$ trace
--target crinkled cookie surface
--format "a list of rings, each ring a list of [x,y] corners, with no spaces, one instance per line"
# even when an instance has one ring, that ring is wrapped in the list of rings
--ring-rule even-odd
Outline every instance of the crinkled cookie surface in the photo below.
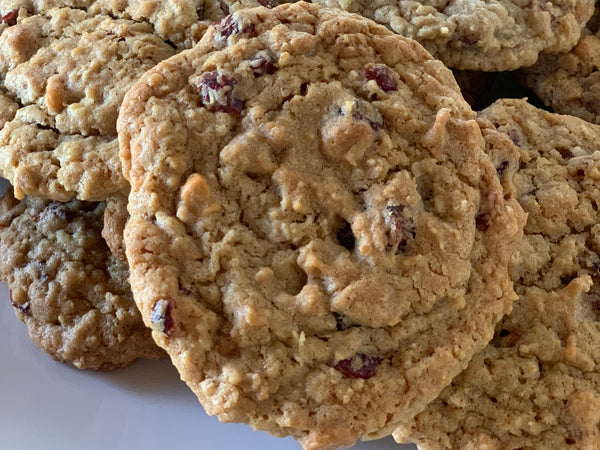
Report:
[[[27,325],[30,336],[36,345],[56,359],[83,369],[108,370],[126,366],[138,358],[160,358],[165,353],[153,343],[150,332],[144,325],[133,300],[127,278],[129,273],[127,265],[113,258],[100,235],[105,204],[73,200],[67,203],[45,201],[29,197],[17,201],[9,188],[0,202],[0,280],[9,286],[12,303],[17,317]]]
[[[402,442],[415,442],[423,449],[457,448],[492,449],[552,448],[557,449],[596,449],[600,440],[600,233],[598,206],[600,201],[600,127],[574,117],[552,114],[535,108],[522,100],[502,100],[483,111],[482,115],[511,137],[521,152],[521,164],[514,178],[518,199],[529,216],[513,276],[519,298],[512,311],[497,328],[493,341],[471,361],[466,371],[459,375],[443,393],[411,422],[396,431],[395,438]]]
[[[551,1],[530,0],[523,2],[511,0],[454,0],[446,1],[424,0],[315,0],[326,7],[341,8],[348,11],[358,13],[385,25],[401,35],[417,40],[438,58],[444,61],[448,66],[456,69],[494,71],[514,70],[535,63],[540,53],[545,51],[553,53],[567,51],[575,45],[585,24],[593,12],[594,2],[590,0],[567,0]]]
[[[108,196],[126,188],[118,156],[116,121],[119,106],[126,91],[140,75],[161,60],[176,53],[174,49],[154,34],[150,25],[102,15],[87,17],[87,11],[68,8],[52,9],[43,15],[34,15],[11,23],[0,34],[0,68],[5,89],[13,95],[20,106],[13,119],[5,123],[0,133],[0,174],[11,182],[18,198],[29,195],[63,201],[76,197],[86,200],[103,200]]]
[[[146,323],[208,412],[225,421],[241,421],[274,434],[295,436],[305,448],[330,448],[389,434],[396,423],[414,415],[438,394],[492,336],[494,324],[509,310],[514,294],[506,266],[520,238],[522,212],[514,200],[505,200],[494,166],[484,152],[484,142],[474,114],[461,97],[451,72],[419,46],[362,17],[303,3],[239,11],[207,32],[197,47],[165,61],[144,75],[125,98],[118,121],[122,163],[132,186],[125,240],[134,296]]]
[[[546,105],[552,108],[556,113],[572,115],[593,123],[600,124],[600,73],[598,69],[600,65],[600,31],[596,17],[588,25],[577,45],[568,53],[550,54],[542,55],[536,64],[522,71],[522,81],[535,92]]]

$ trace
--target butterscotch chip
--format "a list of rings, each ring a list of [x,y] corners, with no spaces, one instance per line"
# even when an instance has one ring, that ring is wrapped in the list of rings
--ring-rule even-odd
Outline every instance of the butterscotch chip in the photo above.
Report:
[[[517,198],[529,216],[513,275],[519,298],[510,314],[497,326],[494,339],[426,410],[395,432],[396,440],[403,442],[415,442],[422,449],[463,448],[518,449],[528,448],[579,449],[597,449],[600,435],[600,235],[598,205],[600,194],[600,155],[596,148],[600,138],[600,127],[574,117],[557,115],[535,108],[523,100],[501,100],[482,112],[482,116],[490,120],[518,146],[521,153],[520,166],[514,177]]]
[[[196,47],[161,63],[142,77],[125,97],[118,123],[122,162],[131,186],[125,240],[134,296],[144,318],[206,410],[224,421],[245,422],[279,436],[292,435],[306,448],[333,448],[389,434],[396,424],[413,416],[437,395],[492,336],[494,324],[509,310],[514,296],[507,266],[521,235],[522,211],[508,194],[506,200],[494,166],[484,152],[484,140],[474,113],[462,98],[450,71],[417,43],[401,37],[365,18],[304,3],[240,10],[210,29]]]
[[[432,0],[315,0],[319,4],[360,14],[388,27],[397,33],[416,40],[450,67],[463,70],[506,71],[534,64],[541,52],[555,53],[568,51],[575,45],[585,24],[592,15],[595,1],[591,0],[539,1],[521,2],[510,0],[452,0],[443,2]]]
[[[73,200],[67,203],[51,202],[28,197],[20,201],[14,198],[10,188],[0,202],[0,253],[2,257],[0,280],[8,285],[16,316],[27,325],[30,336],[36,345],[56,359],[82,369],[109,370],[128,365],[138,358],[161,358],[165,353],[155,345],[135,306],[127,280],[129,271],[127,265],[113,257],[100,235],[105,204]]]

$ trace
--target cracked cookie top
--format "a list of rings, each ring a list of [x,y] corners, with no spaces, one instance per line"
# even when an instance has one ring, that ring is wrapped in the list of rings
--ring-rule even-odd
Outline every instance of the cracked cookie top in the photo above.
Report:
[[[440,396],[412,421],[394,432],[398,441],[415,442],[423,449],[459,448],[517,449],[526,448],[586,449],[596,448],[600,438],[600,227],[600,155],[597,144],[600,139],[600,127],[574,117],[552,114],[534,107],[523,100],[500,100],[481,113],[512,139],[521,152],[520,165],[514,177],[517,197],[528,217],[513,276],[519,298],[512,311],[497,328],[493,341],[471,361],[469,365]]]
[[[576,116],[593,123],[600,124],[600,73],[598,69],[600,65],[600,30],[597,22],[598,10],[594,17],[588,24],[576,46],[570,51],[566,53],[550,54],[542,55],[536,64],[523,70],[522,77],[523,83],[533,90],[546,105],[552,108],[554,112]]]
[[[105,203],[71,201],[66,204],[27,197],[20,201],[15,198],[10,187],[0,201],[0,253],[2,260],[0,267],[0,280],[8,284],[12,304],[18,318],[27,325],[30,336],[36,345],[56,359],[81,369],[110,370],[128,365],[138,358],[158,358],[164,356],[164,352],[154,344],[148,329],[144,325],[133,300],[127,278],[129,273],[127,265],[115,259],[100,236]]]
[[[396,424],[413,416],[435,397],[492,337],[494,327],[515,298],[507,268],[522,231],[522,211],[501,186],[495,167],[485,153],[482,132],[471,109],[462,98],[450,71],[419,45],[357,15],[300,3],[238,11],[210,29],[197,46],[163,62],[145,74],[126,96],[118,120],[122,165],[131,184],[125,240],[133,292],[145,321],[208,412],[225,421],[241,421],[274,434],[295,436],[305,448],[329,448],[389,434]]]

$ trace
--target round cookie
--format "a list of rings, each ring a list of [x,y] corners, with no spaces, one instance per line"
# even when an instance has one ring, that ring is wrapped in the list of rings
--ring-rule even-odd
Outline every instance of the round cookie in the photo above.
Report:
[[[119,106],[126,91],[143,72],[174,53],[174,49],[153,34],[150,25],[101,15],[88,18],[85,11],[67,8],[50,10],[47,14],[25,18],[5,29],[0,37],[0,69],[6,90],[13,94],[21,106],[12,120],[5,124],[0,133],[0,174],[15,186],[15,195],[20,198],[27,194],[66,202],[75,196],[87,200],[103,200],[108,196],[126,188],[126,181],[122,177],[116,132],[116,120]]]
[[[494,339],[444,391],[441,395],[411,422],[393,433],[399,442],[416,442],[421,449],[460,448],[512,449],[533,448],[572,449],[595,449],[600,441],[600,218],[598,210],[600,199],[600,127],[570,116],[562,116],[537,109],[523,100],[503,100],[496,103],[481,113],[514,141],[521,151],[520,167],[514,178],[519,201],[529,216],[513,275],[519,298],[512,311],[497,328]]]
[[[56,359],[82,369],[109,370],[126,366],[138,358],[161,358],[165,353],[153,343],[150,332],[144,325],[133,300],[127,278],[129,273],[127,265],[113,258],[100,235],[105,204],[73,200],[67,203],[53,202],[27,197],[20,201],[15,199],[10,188],[0,201],[0,253],[2,257],[0,280],[9,286],[12,303],[17,317],[27,325],[30,336],[36,345]]]
[[[592,14],[595,1],[589,0],[531,1],[521,2],[510,0],[453,0],[442,2],[427,0],[314,0],[324,6],[338,8],[363,15],[385,25],[401,35],[417,40],[435,56],[443,61],[450,67],[463,70],[506,71],[534,64],[541,52],[562,52],[570,50],[576,43],[585,24]]]
[[[75,194],[85,199],[101,199],[109,193],[123,189],[126,185],[120,174],[115,125],[118,106],[126,90],[144,70],[174,53],[173,49],[151,34],[148,26],[101,16],[87,19],[84,11],[68,9],[50,11],[47,16],[34,16],[5,29],[0,38],[0,51],[4,57],[1,64],[6,88],[14,94],[23,106],[12,121],[5,125],[0,136],[1,171],[16,187],[17,195],[32,194],[67,201]]]
[[[556,113],[573,115],[593,123],[600,124],[600,74],[598,70],[600,63],[600,30],[594,20],[584,32],[582,37],[574,48],[566,53],[542,55],[536,64],[522,71],[522,77],[523,83],[532,89],[546,105],[552,108]]]
[[[332,448],[389,434],[396,424],[413,416],[437,395],[493,335],[493,328],[515,298],[507,267],[521,234],[522,212],[515,200],[505,199],[493,165],[485,154],[482,134],[450,71],[419,45],[359,16],[303,3],[241,10],[208,31],[197,46],[157,65],[137,82],[124,99],[118,123],[122,163],[132,186],[125,240],[134,297],[145,321],[208,413],[227,421],[245,422],[279,436],[292,435],[307,449]]]

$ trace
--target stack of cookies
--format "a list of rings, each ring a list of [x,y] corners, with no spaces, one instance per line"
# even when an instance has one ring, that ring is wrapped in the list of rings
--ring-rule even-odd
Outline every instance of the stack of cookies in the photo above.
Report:
[[[12,184],[0,202],[0,279],[10,287],[12,305],[36,344],[57,359],[83,369],[107,370],[122,367],[138,359],[168,356],[207,412],[226,422],[242,422],[277,436],[293,436],[307,450],[340,448],[390,435],[424,449],[600,448],[600,153],[599,86],[594,81],[600,49],[592,0],[549,2],[470,1],[324,0],[277,5],[273,0],[209,1],[40,1],[0,0],[0,174]],[[525,90],[536,105],[512,95]]]

